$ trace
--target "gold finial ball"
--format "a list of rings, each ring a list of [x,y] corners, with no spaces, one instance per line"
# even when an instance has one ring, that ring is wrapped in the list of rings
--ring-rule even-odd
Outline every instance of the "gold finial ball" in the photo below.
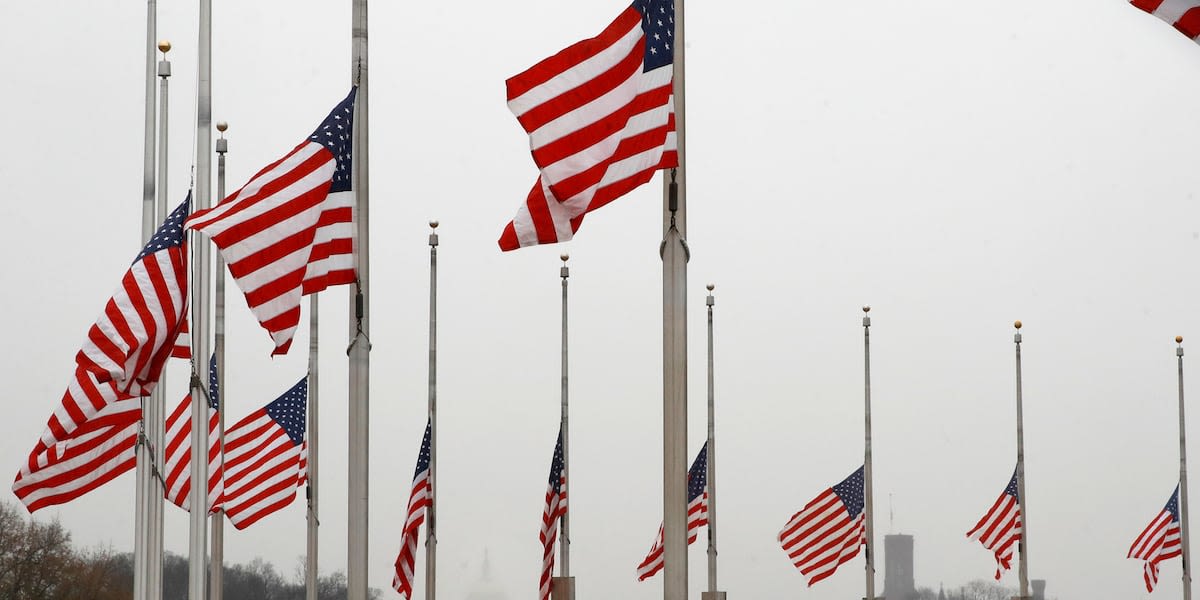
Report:
[[[216,128],[219,132],[224,133],[228,128],[228,123],[224,121],[220,121],[216,123]]]
[[[1021,329],[1022,327],[1022,322],[1019,320],[1018,320],[1014,322],[1014,327],[1017,329]]]
[[[560,255],[560,260],[565,263],[569,260],[569,255],[565,253]]]
[[[158,42],[157,46],[161,53],[165,53],[169,52],[172,46],[170,42],[166,40],[162,40]]]
[[[429,226],[434,229],[435,229],[439,226],[439,222],[437,220],[433,220],[429,222]]]
[[[869,313],[869,312],[871,309],[872,308],[868,305],[864,305],[862,308],[863,312],[865,313]]]
[[[1181,344],[1183,340],[1183,337],[1181,336],[1176,336],[1175,340],[1176,342]]]
[[[710,283],[706,285],[706,289],[710,292],[712,292],[715,288],[715,284]]]

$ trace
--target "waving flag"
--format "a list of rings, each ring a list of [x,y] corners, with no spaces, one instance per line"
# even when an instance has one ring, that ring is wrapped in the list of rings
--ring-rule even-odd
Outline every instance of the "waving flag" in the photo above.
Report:
[[[165,478],[164,482],[166,499],[185,510],[189,510],[191,443],[191,397],[188,393],[166,420],[165,433],[164,466]],[[220,509],[224,485],[219,408],[219,393],[215,354],[210,361],[208,419],[210,448],[207,454],[209,484],[208,511],[213,512]]]
[[[1200,43],[1200,0],[1131,0],[1131,4],[1144,11],[1158,17],[1174,27],[1188,38]]]
[[[562,432],[560,428],[552,460],[546,494],[539,539],[543,547],[543,562],[539,585],[539,600],[549,600],[552,589],[552,576],[555,559],[555,548],[559,523],[568,511],[566,479],[563,474],[565,466],[562,444]]]
[[[408,507],[406,522],[402,534],[401,549],[395,562],[394,569],[393,588],[406,600],[412,597],[412,590],[414,578],[415,558],[420,527],[425,520],[426,511],[431,502],[429,481],[430,465],[431,421],[427,425],[416,465]]]
[[[1158,562],[1180,556],[1182,552],[1180,518],[1178,500],[1179,490],[1178,485],[1164,508],[1135,540],[1126,557],[1144,560],[1144,581],[1148,592],[1152,592],[1158,580],[1159,569]]]
[[[783,549],[811,586],[834,573],[840,565],[857,556],[860,547],[866,543],[864,506],[865,498],[864,469],[860,467],[843,481],[824,491],[791,518],[778,537]]]
[[[218,247],[253,314],[270,334],[275,344],[274,355],[287,353],[299,322],[301,297],[331,286],[355,282],[353,259],[353,194],[351,189],[352,121],[356,88],[352,90],[313,133],[286,156],[262,169],[246,185],[211,209],[198,211],[187,222],[187,227],[207,234]]]
[[[307,450],[305,437],[307,378],[304,378],[277,399],[243,419],[229,429],[225,434],[224,451],[225,492],[223,510],[237,529],[244,529],[266,516],[288,505],[294,500],[296,488],[304,485],[307,480]]]
[[[699,528],[708,524],[707,461],[707,442],[697,455],[688,473],[688,545],[697,540]],[[661,524],[657,536],[648,554],[638,566],[638,579],[643,582],[663,569],[663,528]]]
[[[182,225],[189,212],[190,196],[169,215],[123,276],[119,285],[76,356],[76,369],[64,395],[13,484],[13,491],[31,512],[47,506],[68,502],[133,468],[141,409],[139,396],[151,394],[183,326],[187,293],[186,252]]]
[[[655,170],[678,166],[672,89],[673,61],[674,6],[672,0],[635,0],[599,36],[579,42],[507,80],[508,105],[530,137],[531,152],[541,174],[512,222],[507,225],[498,243],[502,250],[571,240],[585,214],[614,200],[651,179]]]
[[[1011,569],[1011,562],[1014,547],[1021,538],[1023,530],[1018,491],[1017,475],[1015,471],[1009,483],[993,505],[972,530],[966,534],[969,539],[978,540],[987,549],[993,551],[997,562],[997,568],[994,578],[999,580],[1003,571]]]

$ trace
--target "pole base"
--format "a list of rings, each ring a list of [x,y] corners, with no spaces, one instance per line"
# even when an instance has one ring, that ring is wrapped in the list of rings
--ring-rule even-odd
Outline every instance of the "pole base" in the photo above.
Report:
[[[575,577],[553,577],[551,587],[551,600],[575,600]]]
[[[702,593],[702,600],[726,600],[726,592],[722,591],[706,591]]]

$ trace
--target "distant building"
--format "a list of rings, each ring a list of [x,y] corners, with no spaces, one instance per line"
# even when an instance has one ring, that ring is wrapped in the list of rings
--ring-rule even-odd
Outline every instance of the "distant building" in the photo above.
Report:
[[[490,568],[490,562],[487,551],[485,551],[480,577],[475,583],[466,597],[466,600],[509,600],[509,596],[498,583],[492,579]]]
[[[1033,600],[1045,600],[1045,594],[1046,580],[1042,579],[1036,579],[1030,581],[1032,589],[1032,594]]]
[[[914,547],[913,536],[900,534],[884,535],[884,559],[885,563],[883,596],[888,600],[909,600],[916,596],[914,572]]]

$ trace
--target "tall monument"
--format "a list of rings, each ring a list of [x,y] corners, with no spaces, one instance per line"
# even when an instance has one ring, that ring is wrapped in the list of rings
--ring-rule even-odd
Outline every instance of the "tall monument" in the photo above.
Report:
[[[884,536],[884,556],[885,566],[883,596],[886,600],[909,600],[915,597],[914,556],[914,547],[913,536],[901,534],[891,534]]]

